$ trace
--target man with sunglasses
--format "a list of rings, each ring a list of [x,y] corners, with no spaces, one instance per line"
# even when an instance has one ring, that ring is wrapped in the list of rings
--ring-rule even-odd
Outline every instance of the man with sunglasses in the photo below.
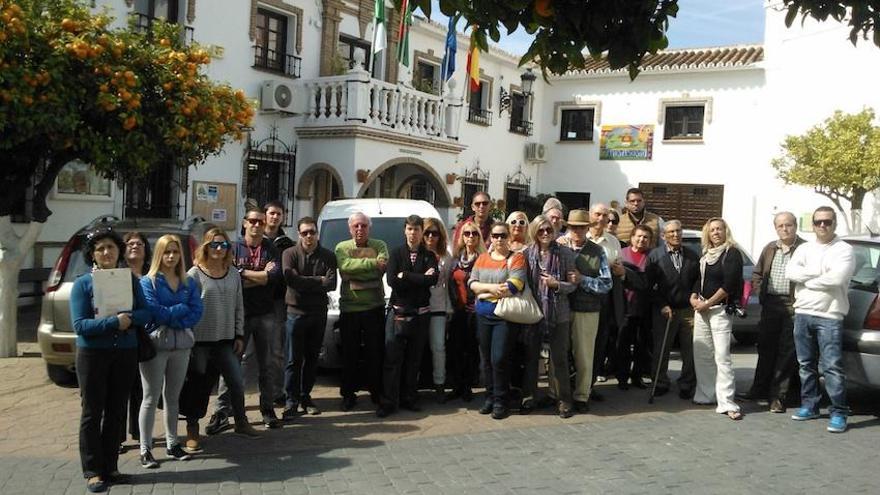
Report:
[[[328,298],[327,293],[336,289],[337,274],[337,262],[334,253],[320,245],[316,221],[308,216],[298,220],[299,243],[283,252],[282,267],[286,290],[285,296],[286,310],[286,359],[284,388],[286,392],[286,403],[282,419],[291,421],[298,413],[300,407],[306,414],[317,415],[321,412],[313,402],[310,394],[315,382],[318,359],[327,320]]]
[[[260,206],[250,205],[243,219],[244,235],[233,244],[233,262],[242,279],[244,309],[245,313],[244,332],[244,348],[247,349],[249,340],[253,337],[253,349],[258,365],[258,377],[260,394],[259,403],[264,425],[269,429],[279,427],[280,423],[273,407],[276,387],[275,379],[278,374],[274,368],[278,364],[273,355],[273,347],[278,345],[278,331],[273,296],[275,285],[281,280],[281,265],[278,253],[273,243],[264,234],[266,219],[265,211]],[[228,423],[228,418],[232,411],[226,383],[221,379],[215,413],[206,429],[208,433],[221,431]],[[243,368],[252,362],[253,356],[246,352],[242,358]]]
[[[388,249],[385,241],[370,238],[371,219],[362,212],[355,212],[348,218],[348,226],[352,238],[338,243],[334,250],[341,279],[340,294],[340,314],[339,323],[342,342],[343,366],[341,388],[343,411],[351,411],[356,405],[356,393],[359,389],[361,381],[365,381],[373,403],[379,405],[382,388],[382,368],[384,349],[385,311],[384,285],[382,281],[388,259]],[[358,366],[362,357],[365,364],[364,378]]]
[[[457,245],[462,226],[469,221],[474,222],[480,229],[484,243],[487,248],[491,244],[490,233],[492,223],[492,219],[489,214],[491,207],[491,199],[488,193],[484,191],[477,191],[472,197],[472,202],[471,207],[473,211],[473,215],[462,220],[457,223],[454,228],[453,239],[453,245]]]
[[[839,433],[846,431],[849,411],[846,401],[846,377],[843,363],[842,348],[843,320],[849,310],[848,289],[855,267],[852,247],[835,235],[836,213],[831,207],[823,206],[815,210],[812,218],[816,239],[803,244],[795,251],[786,267],[785,277],[795,283],[794,300],[794,338],[801,382],[801,407],[791,418],[798,421],[818,419],[820,394],[818,379],[820,362],[825,382],[825,389],[831,401],[829,410],[830,418],[827,428],[828,432]]]

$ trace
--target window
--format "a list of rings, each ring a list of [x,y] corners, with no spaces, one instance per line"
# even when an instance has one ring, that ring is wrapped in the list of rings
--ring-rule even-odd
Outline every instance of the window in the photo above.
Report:
[[[509,131],[527,136],[532,134],[532,123],[525,118],[525,109],[526,99],[524,95],[519,92],[511,91],[510,98],[510,118],[511,116]]]
[[[665,111],[664,136],[664,140],[700,140],[703,136],[703,131],[705,111],[705,105],[674,106],[668,105]]]
[[[278,200],[280,197],[280,162],[265,160],[250,160],[247,165],[247,197],[256,200],[257,204],[263,205],[272,200]]]
[[[426,61],[417,60],[413,81],[415,89],[426,93],[439,94],[440,86],[440,71],[438,66]]]
[[[161,19],[170,23],[178,23],[182,24],[184,17],[183,9],[186,3],[178,0],[136,0],[134,5],[135,29],[142,33],[149,33],[154,20]],[[184,44],[191,45],[193,41],[194,28],[187,26],[181,26],[180,36]]]
[[[112,195],[112,189],[110,180],[99,175],[87,164],[78,160],[75,160],[65,165],[58,174],[55,193],[56,195],[70,195],[74,197],[89,197],[93,199],[100,197],[110,198]]]
[[[360,53],[364,62],[365,70],[370,71],[371,61],[371,44],[364,40],[345,35],[340,35],[337,47],[337,53],[344,63],[344,68],[346,71],[354,66],[355,54]]]
[[[593,126],[595,114],[595,109],[591,108],[561,109],[560,141],[585,141],[589,142],[593,141]]]
[[[472,123],[488,126],[492,124],[492,113],[488,108],[488,103],[490,99],[491,91],[490,83],[481,79],[481,83],[475,91],[473,87],[470,88],[469,108],[468,121]],[[466,83],[470,85],[470,80]]]
[[[287,15],[259,8],[256,15],[254,37],[255,42],[254,51],[254,62],[253,67],[279,73],[296,78],[300,76],[300,67],[301,59],[292,54],[288,47],[290,19]]]
[[[124,196],[124,216],[128,218],[178,218],[180,211],[185,206],[180,203],[179,191],[185,188],[187,183],[186,174],[186,167],[176,170],[170,162],[153,169],[143,177],[127,181],[123,192]]]

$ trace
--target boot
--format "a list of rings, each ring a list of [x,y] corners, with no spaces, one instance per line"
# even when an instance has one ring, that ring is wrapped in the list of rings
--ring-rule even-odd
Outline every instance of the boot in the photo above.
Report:
[[[198,423],[193,424],[187,423],[186,427],[187,433],[187,438],[185,443],[185,447],[187,451],[192,452],[201,452],[201,447],[199,439],[199,427]]]

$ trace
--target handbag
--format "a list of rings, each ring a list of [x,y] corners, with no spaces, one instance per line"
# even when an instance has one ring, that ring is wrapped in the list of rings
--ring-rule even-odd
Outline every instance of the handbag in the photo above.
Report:
[[[149,337],[157,349],[170,351],[173,350],[190,349],[194,346],[195,340],[193,331],[189,328],[181,329],[180,330],[171,328],[166,325],[158,325],[150,332]]]
[[[138,362],[146,362],[156,357],[157,351],[150,337],[143,327],[139,327],[136,329]]]
[[[510,322],[521,324],[534,324],[540,321],[543,317],[543,313],[534,298],[527,282],[526,282],[523,291],[519,294],[501,298],[496,304],[494,314],[500,318]],[[508,268],[510,263],[508,258]]]

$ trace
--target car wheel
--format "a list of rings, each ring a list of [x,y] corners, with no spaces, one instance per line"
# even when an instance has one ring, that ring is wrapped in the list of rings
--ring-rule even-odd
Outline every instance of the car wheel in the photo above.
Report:
[[[65,366],[57,365],[47,364],[47,373],[50,380],[58,386],[67,387],[76,387],[78,386],[76,374],[68,370]]]
[[[758,337],[757,333],[751,333],[734,332],[733,335],[738,344],[751,346],[757,344]]]

